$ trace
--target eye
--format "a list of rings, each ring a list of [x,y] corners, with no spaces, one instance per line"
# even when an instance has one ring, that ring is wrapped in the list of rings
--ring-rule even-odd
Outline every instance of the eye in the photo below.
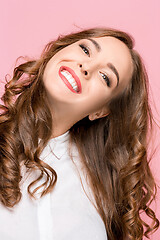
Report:
[[[85,54],[88,54],[86,55],[90,56],[89,50],[85,45],[81,44],[79,46],[81,47]]]
[[[100,73],[105,81],[106,81],[107,86],[110,87],[111,87],[111,82],[109,78],[108,78],[106,74],[100,72]]]

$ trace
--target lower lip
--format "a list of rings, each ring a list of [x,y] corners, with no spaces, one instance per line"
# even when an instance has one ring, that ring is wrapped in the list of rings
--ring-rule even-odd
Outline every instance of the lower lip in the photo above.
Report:
[[[73,93],[77,93],[78,95],[78,92],[77,92],[73,89],[71,85],[68,81],[61,73],[61,69],[59,69],[59,75],[65,84]]]

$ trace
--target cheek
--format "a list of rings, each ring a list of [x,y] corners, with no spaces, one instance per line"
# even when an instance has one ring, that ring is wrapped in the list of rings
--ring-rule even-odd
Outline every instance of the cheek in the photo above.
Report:
[[[89,111],[91,113],[97,111],[103,107],[103,106],[107,105],[107,101],[108,102],[110,98],[110,94],[105,91],[101,92],[103,91],[95,91],[91,96],[90,94],[90,98],[89,96],[87,103],[86,101],[86,107]]]
[[[72,47],[69,46],[65,48],[60,51],[54,56],[56,61],[58,62],[62,60],[63,61],[65,61],[65,59],[71,59],[75,60],[77,57],[78,56],[77,49],[75,49]]]
[[[97,78],[95,82],[93,82],[93,89],[91,89],[92,93],[93,103],[94,101],[96,105],[101,105],[105,103],[112,95],[112,90],[110,88],[106,87],[105,83],[99,79]]]
[[[74,53],[73,49],[72,51],[68,49],[63,49],[57,53],[51,58],[47,64],[45,69],[48,70],[52,69],[52,66],[55,66],[62,61],[65,61],[63,60],[67,59],[73,58],[74,55],[76,56],[77,54],[72,54]]]

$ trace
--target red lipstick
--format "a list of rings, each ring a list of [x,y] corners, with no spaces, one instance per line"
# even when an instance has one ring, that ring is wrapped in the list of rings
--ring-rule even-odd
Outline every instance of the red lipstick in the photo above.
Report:
[[[70,90],[75,93],[79,93],[80,95],[82,88],[81,90],[81,85],[80,80],[73,70],[70,68],[65,66],[61,66],[59,70],[59,74],[61,78]],[[61,73],[61,71],[62,71],[65,70],[69,72],[72,76],[76,82],[78,87],[78,91],[77,92],[73,89],[71,85],[68,81]]]

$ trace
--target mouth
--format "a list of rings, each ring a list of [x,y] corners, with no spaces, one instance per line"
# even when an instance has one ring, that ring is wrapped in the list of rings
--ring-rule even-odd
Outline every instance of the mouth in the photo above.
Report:
[[[75,93],[79,93],[80,94],[82,90],[81,88],[81,84],[80,80],[73,70],[70,68],[65,66],[61,66],[59,70],[59,75],[63,81],[71,91]]]

